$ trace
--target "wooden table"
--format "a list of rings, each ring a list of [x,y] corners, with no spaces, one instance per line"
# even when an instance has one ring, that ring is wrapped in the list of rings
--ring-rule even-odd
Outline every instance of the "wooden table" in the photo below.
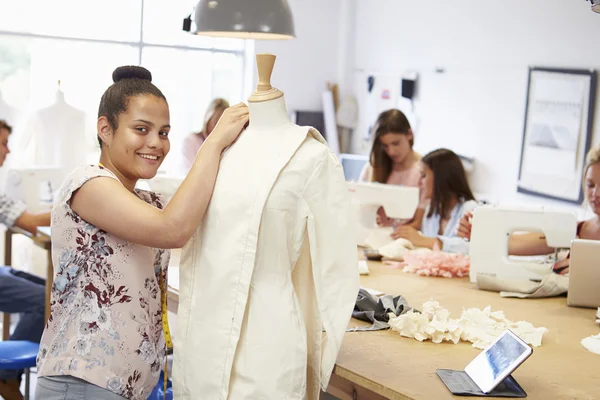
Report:
[[[36,245],[47,251],[47,268],[45,292],[46,296],[46,304],[45,313],[46,319],[49,317],[50,307],[49,308],[51,290],[53,282],[53,270],[51,246],[51,240],[50,227],[38,227],[36,236],[28,232],[16,227],[11,227],[6,229],[5,238],[5,256],[4,265],[8,266],[12,266],[12,239],[14,234],[21,234],[31,239],[35,245]],[[2,340],[8,340],[10,333],[10,314],[3,314],[3,327]]]
[[[404,273],[380,263],[369,262],[370,275],[361,277],[361,285],[396,295],[403,295],[416,309],[429,300],[436,300],[444,307],[450,310],[453,316],[459,317],[463,308],[483,308],[489,305],[495,310],[503,310],[507,318],[515,321],[524,320],[549,329],[544,337],[542,346],[535,348],[532,356],[513,375],[528,394],[528,399],[600,399],[600,356],[588,352],[580,343],[583,338],[600,332],[594,321],[595,310],[566,307],[566,297],[543,299],[502,299],[498,293],[479,291],[465,279],[428,278]],[[347,332],[327,391],[342,400],[365,399],[373,400],[386,399],[434,400],[455,399],[436,375],[436,368],[462,369],[481,351],[472,347],[470,343],[448,344],[435,344],[402,337],[396,332],[390,330],[374,332]],[[178,299],[178,270],[170,272],[169,309],[176,310]],[[361,321],[351,320],[350,326],[360,325]]]

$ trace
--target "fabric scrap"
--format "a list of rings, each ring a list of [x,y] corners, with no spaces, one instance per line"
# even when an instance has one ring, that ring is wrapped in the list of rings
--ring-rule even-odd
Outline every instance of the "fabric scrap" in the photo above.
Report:
[[[398,316],[407,312],[411,309],[406,300],[401,296],[384,295],[378,298],[373,295],[366,288],[361,288],[358,293],[356,303],[352,315],[353,318],[372,323],[370,327],[356,327],[350,328],[346,331],[372,331],[389,329],[388,321],[391,315]]]
[[[543,278],[541,282],[537,282],[523,279],[511,279],[501,278],[484,274],[477,274],[477,289],[499,292],[502,297],[529,298],[538,298],[553,297],[565,294],[568,290],[569,280],[568,276],[551,273]]]
[[[416,250],[414,251],[408,251],[404,254],[403,272],[412,273],[422,276],[430,276],[450,278],[457,277],[461,278],[469,275],[470,265],[470,257],[460,253],[450,253],[439,251],[428,252]]]
[[[492,311],[489,306],[482,310],[476,308],[464,309],[459,319],[451,318],[449,311],[435,301],[430,301],[423,304],[422,313],[411,310],[400,316],[391,315],[388,323],[392,330],[396,331],[402,336],[421,341],[430,340],[435,343],[440,343],[444,341],[456,344],[460,341],[470,342],[476,348],[483,349],[490,344],[508,328],[530,345],[537,347],[541,345],[543,336],[547,331],[545,327],[534,327],[531,323],[524,321],[513,322],[507,319],[502,311]]]

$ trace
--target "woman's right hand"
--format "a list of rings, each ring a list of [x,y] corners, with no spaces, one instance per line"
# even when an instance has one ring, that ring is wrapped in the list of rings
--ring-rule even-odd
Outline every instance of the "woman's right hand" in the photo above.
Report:
[[[246,126],[249,120],[249,114],[248,107],[243,103],[239,103],[226,109],[222,115],[214,129],[208,137],[207,140],[217,144],[219,148],[224,149],[232,144],[237,138]]]
[[[457,236],[465,239],[470,240],[472,224],[471,225],[471,220],[473,216],[473,211],[469,211],[464,213],[459,222],[459,224],[456,232]]]

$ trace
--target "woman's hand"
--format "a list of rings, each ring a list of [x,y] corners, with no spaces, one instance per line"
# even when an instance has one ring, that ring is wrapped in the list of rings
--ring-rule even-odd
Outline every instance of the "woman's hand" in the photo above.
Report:
[[[402,225],[397,227],[391,235],[394,240],[401,238],[405,239],[409,241],[416,247],[424,247],[432,249],[437,245],[441,250],[442,246],[441,241],[436,238],[432,238],[424,236],[420,231],[409,225]]]
[[[471,225],[471,220],[473,216],[473,211],[469,211],[464,213],[460,220],[457,229],[457,233],[456,231],[457,236],[465,239],[470,240],[472,224]]]
[[[564,275],[568,273],[569,272],[570,258],[569,258],[562,260],[555,263],[553,267],[553,272],[558,273],[556,274]]]
[[[216,143],[221,150],[231,145],[238,137],[245,127],[249,120],[249,114],[248,107],[243,103],[239,103],[230,107],[225,110],[214,129],[208,137],[206,142]]]
[[[381,227],[386,227],[393,226],[394,219],[388,218],[383,207],[379,207],[377,211],[376,220],[377,225]]]

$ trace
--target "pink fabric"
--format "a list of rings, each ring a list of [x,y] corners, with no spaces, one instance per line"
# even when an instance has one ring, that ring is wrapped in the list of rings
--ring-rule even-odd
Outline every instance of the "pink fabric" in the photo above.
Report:
[[[193,133],[189,135],[184,139],[182,149],[182,153],[183,157],[182,162],[182,166],[183,172],[188,173],[192,166],[196,156],[205,139],[202,134]]]
[[[118,180],[110,171],[97,165],[87,165],[74,170],[63,183],[52,211],[52,253],[55,276],[51,294],[50,315],[41,340],[37,364],[39,376],[69,375],[99,386],[128,399],[146,400],[156,384],[166,355],[166,348],[162,325],[160,276],[162,275],[163,287],[167,286],[167,271],[170,255],[169,250],[156,249],[127,242],[88,223],[70,208],[71,195],[92,178],[103,177]],[[140,200],[161,209],[166,202],[162,196],[152,192],[136,190],[136,194]]]
[[[404,256],[404,262],[396,264],[397,267],[402,267],[404,272],[415,273],[421,276],[430,276],[450,278],[455,277],[461,278],[469,276],[470,261],[470,257],[459,253],[449,253],[437,251],[425,253],[417,250],[418,251],[407,251]]]

